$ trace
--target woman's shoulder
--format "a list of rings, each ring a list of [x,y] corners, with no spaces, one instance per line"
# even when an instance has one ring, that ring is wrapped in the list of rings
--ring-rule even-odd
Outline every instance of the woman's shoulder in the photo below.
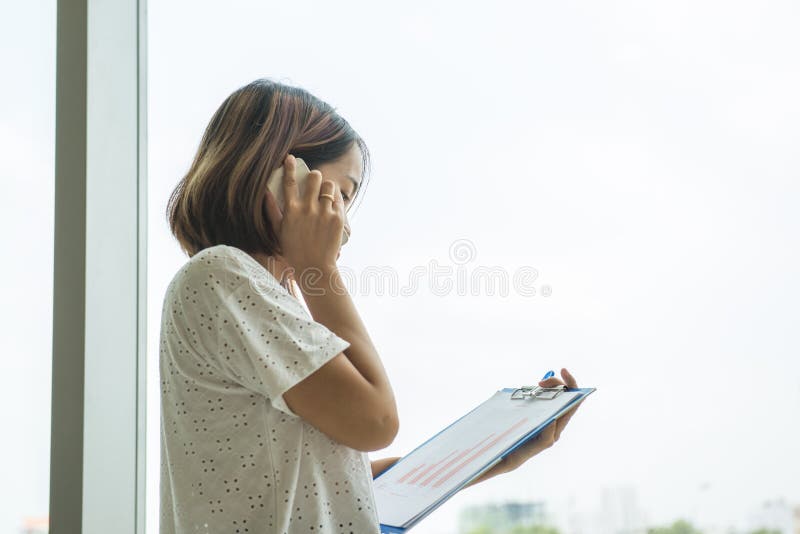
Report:
[[[215,293],[226,294],[234,291],[244,283],[272,289],[281,287],[275,278],[268,271],[246,252],[234,246],[220,244],[203,249],[187,260],[174,276],[169,286],[169,291],[188,292],[194,294],[211,291]]]
[[[221,244],[206,248],[198,252],[188,260],[185,266],[188,270],[194,272],[225,271],[248,274],[251,271],[256,272],[256,268],[261,267],[251,256],[244,251],[236,247],[229,245]]]

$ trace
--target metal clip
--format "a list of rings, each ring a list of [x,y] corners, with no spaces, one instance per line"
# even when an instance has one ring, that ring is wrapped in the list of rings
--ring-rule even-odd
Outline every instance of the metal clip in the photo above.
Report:
[[[523,386],[513,391],[511,395],[511,400],[519,400],[529,398],[533,399],[536,398],[546,400],[550,400],[555,398],[562,392],[566,390],[566,386],[561,385],[551,388],[546,388],[539,386]]]

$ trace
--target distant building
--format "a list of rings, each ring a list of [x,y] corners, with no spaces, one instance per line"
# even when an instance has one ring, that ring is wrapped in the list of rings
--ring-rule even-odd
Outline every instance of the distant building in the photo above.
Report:
[[[765,502],[751,514],[749,521],[749,530],[754,531],[762,529],[780,532],[782,534],[796,534],[800,533],[800,522],[798,522],[798,518],[800,511],[798,506],[792,507],[783,499],[773,499]]]
[[[793,524],[794,529],[793,534],[800,534],[800,503],[794,507],[793,516],[794,526]]]
[[[545,502],[507,502],[505,503],[470,506],[461,510],[458,521],[458,534],[466,534],[477,531],[484,527],[490,527],[492,534],[503,534],[510,531],[515,527],[543,526],[548,525],[548,516]]]
[[[601,496],[601,506],[598,520],[599,531],[605,534],[645,534],[646,527],[644,514],[639,504],[637,490],[631,486],[620,486],[603,489]]]

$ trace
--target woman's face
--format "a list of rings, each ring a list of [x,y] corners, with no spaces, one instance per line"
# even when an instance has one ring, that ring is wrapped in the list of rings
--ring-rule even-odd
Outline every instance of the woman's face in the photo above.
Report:
[[[322,173],[323,180],[331,180],[335,182],[341,190],[345,205],[345,211],[349,208],[359,187],[362,174],[362,154],[357,144],[353,143],[349,151],[344,154],[335,161],[322,164],[315,168]]]

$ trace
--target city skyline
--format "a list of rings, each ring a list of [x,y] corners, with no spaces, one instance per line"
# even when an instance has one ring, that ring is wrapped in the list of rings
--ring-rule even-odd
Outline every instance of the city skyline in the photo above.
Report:
[[[647,534],[651,529],[668,527],[680,521],[684,521],[704,534],[749,534],[760,531],[776,532],[780,534],[800,534],[800,502],[791,503],[781,497],[758,503],[753,503],[748,509],[732,510],[728,521],[722,523],[710,522],[690,511],[667,520],[651,521],[645,505],[639,502],[635,489],[629,486],[606,488],[591,499],[578,500],[572,497],[556,502],[545,498],[538,500],[495,500],[461,507],[458,514],[458,528],[453,534],[469,534],[470,525],[491,525],[497,528],[498,534],[515,525],[526,526],[539,526],[555,528],[559,534]]]

